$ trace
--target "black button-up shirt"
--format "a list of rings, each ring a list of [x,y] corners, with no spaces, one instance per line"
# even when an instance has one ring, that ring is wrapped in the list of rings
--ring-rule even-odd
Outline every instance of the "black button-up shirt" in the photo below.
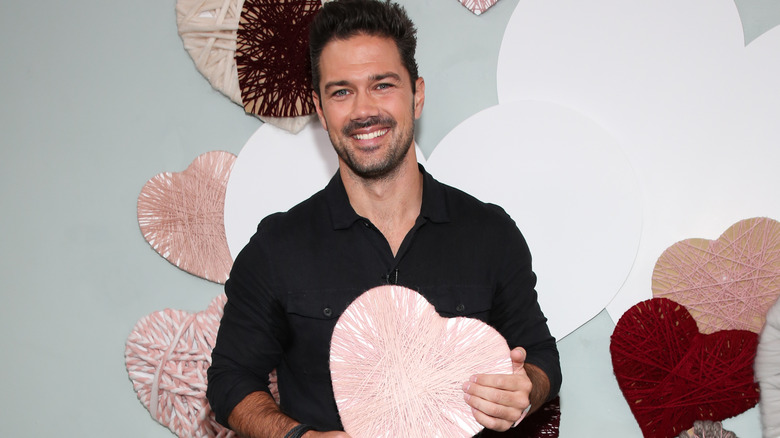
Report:
[[[287,212],[270,215],[261,222],[256,233],[236,259],[225,289],[228,298],[208,372],[208,398],[219,422],[226,426],[229,413],[245,396],[256,391],[268,391],[268,373],[277,368],[282,411],[293,418],[322,430],[342,429],[329,376],[329,344],[335,324],[350,303],[364,291],[383,284],[397,284],[420,292],[443,317],[464,316],[480,319],[497,329],[506,339],[510,348],[521,346],[527,350],[527,362],[541,367],[551,381],[551,398],[558,393],[561,377],[557,347],[538,304],[529,247],[512,219],[498,206],[481,202],[467,194],[436,181],[420,166],[424,178],[421,213],[394,256],[386,239],[368,219],[359,216],[351,206],[338,172],[324,189]]]

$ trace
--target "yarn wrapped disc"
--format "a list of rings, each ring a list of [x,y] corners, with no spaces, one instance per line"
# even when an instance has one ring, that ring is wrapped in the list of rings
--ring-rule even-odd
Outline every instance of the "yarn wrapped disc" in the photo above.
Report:
[[[244,0],[177,0],[176,9],[178,32],[188,53],[194,62],[197,69],[209,82],[214,88],[242,107],[244,106],[241,95],[236,61],[237,33]],[[293,133],[298,133],[315,116],[283,117],[257,116],[263,121]]]
[[[471,437],[481,429],[464,399],[463,384],[474,374],[512,374],[512,365],[506,341],[496,330],[478,320],[463,317],[443,318],[437,314],[433,306],[415,291],[397,286],[383,286],[369,290],[356,299],[339,318],[332,336],[330,354],[331,375],[336,402],[345,431],[354,438],[393,437],[424,438],[437,436],[456,437]]]
[[[686,306],[704,334],[728,329],[749,330],[758,333],[764,325],[766,315],[770,307],[780,295],[780,222],[767,218],[753,218],[738,222],[725,231],[717,240],[687,239],[672,245],[661,256],[654,267],[652,287],[654,297],[667,298]]]
[[[246,111],[260,116],[283,117],[290,117],[313,114],[314,108],[311,92],[311,67],[308,52],[308,34],[311,21],[322,6],[321,0],[290,0],[282,2],[271,0],[245,0],[237,34],[237,48],[235,56],[242,99]]]
[[[635,305],[620,318],[612,335],[610,349],[614,371],[618,384],[645,438],[666,438],[674,436],[693,427],[696,420],[720,421],[739,414],[756,405],[759,396],[758,387],[753,378],[753,366],[758,338],[757,334],[747,330],[726,330],[708,334],[700,333],[694,319],[684,306],[664,298],[654,298]]]
[[[760,335],[754,369],[756,378],[759,383],[761,392],[759,405],[763,428],[763,437],[780,437],[780,301],[777,301],[770,309],[768,313],[766,323]]]
[[[206,373],[211,361],[211,352],[214,346],[226,298],[224,293],[213,299],[207,310],[193,314],[184,311],[168,309],[153,313],[139,320],[126,341],[125,360],[128,374],[139,399],[156,421],[170,429],[173,433],[182,438],[222,438],[235,437],[234,433],[218,424],[205,396],[207,381]]]
[[[215,151],[203,154],[196,158],[185,171],[178,173],[165,172],[157,175],[145,184],[138,198],[137,206],[138,222],[145,239],[157,252],[174,265],[196,276],[219,283],[225,283],[233,263],[226,240],[223,216],[226,187],[236,156],[227,152]]]

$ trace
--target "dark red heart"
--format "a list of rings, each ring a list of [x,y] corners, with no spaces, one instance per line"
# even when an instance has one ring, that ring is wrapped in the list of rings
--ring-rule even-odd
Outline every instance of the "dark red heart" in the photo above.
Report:
[[[741,330],[725,330],[705,335],[699,332],[696,322],[684,306],[665,298],[654,298],[635,305],[624,314],[618,322],[611,338],[610,348],[614,372],[621,390],[645,437],[669,438],[691,428],[696,420],[720,421],[739,414],[756,405],[759,399],[758,386],[754,381],[753,366],[758,339],[757,333]]]

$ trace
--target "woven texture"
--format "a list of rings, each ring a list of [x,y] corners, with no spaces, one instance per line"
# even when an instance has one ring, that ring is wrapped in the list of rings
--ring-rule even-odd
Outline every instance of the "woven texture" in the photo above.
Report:
[[[761,391],[759,408],[760,408],[764,437],[780,437],[780,301],[777,301],[768,312],[766,324],[760,336],[757,354],[755,361],[755,376],[760,386]]]
[[[759,400],[758,386],[753,380],[753,366],[758,338],[757,333],[741,330],[725,330],[706,335],[699,332],[695,321],[684,306],[664,298],[654,298],[635,305],[620,318],[612,335],[610,349],[614,371],[619,386],[645,437],[668,438],[691,428],[696,420],[720,421],[739,414],[754,406]]]
[[[224,201],[227,182],[236,156],[227,152],[215,151],[198,156],[186,170],[180,173],[167,172],[159,174],[147,182],[142,189],[137,202],[138,223],[145,239],[156,251],[174,265],[190,273],[211,281],[224,283],[230,272],[232,261],[226,239],[223,219]]]
[[[478,320],[469,318],[442,318],[422,296],[413,290],[395,286],[382,286],[365,292],[352,303],[339,319],[332,336],[330,356],[331,377],[337,405],[345,431],[353,438],[393,437],[424,438],[437,436],[456,437],[471,437],[481,429],[465,401],[462,386],[474,373],[512,374],[512,364],[506,342],[496,330]]]
[[[480,15],[486,11],[495,4],[496,4],[498,0],[459,0],[461,4],[471,11],[476,15]]]
[[[260,116],[283,117],[301,116],[314,113],[314,107],[311,95],[311,68],[308,53],[308,36],[309,26],[315,15],[322,5],[320,0],[290,0],[282,2],[274,0],[246,0],[243,6],[237,37],[236,60],[242,99],[246,111]]]
[[[234,433],[224,428],[217,423],[205,397],[207,377],[206,373],[211,361],[211,352],[215,344],[217,332],[226,298],[224,293],[214,299],[205,311],[194,314],[179,310],[168,309],[156,312],[143,318],[136,324],[126,342],[125,359],[128,374],[139,399],[154,419],[181,438],[234,437]]]
[[[730,329],[748,330],[758,333],[763,327],[768,310],[780,294],[780,223],[769,218],[754,218],[741,221],[733,225],[716,240],[689,239],[676,243],[665,251],[657,261],[653,274],[653,296],[668,298],[685,306],[693,316],[702,332],[707,333]]]
[[[176,11],[178,31],[185,48],[199,71],[214,88],[242,107],[244,106],[241,95],[236,61],[237,33],[244,0],[176,0]],[[257,116],[263,121],[293,133],[298,133],[308,123],[316,117],[312,116],[284,117]]]

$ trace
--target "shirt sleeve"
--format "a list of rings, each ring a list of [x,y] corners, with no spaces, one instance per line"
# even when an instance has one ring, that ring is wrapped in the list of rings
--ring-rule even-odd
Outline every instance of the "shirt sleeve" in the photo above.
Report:
[[[555,339],[551,334],[547,325],[547,320],[538,302],[538,295],[535,288],[537,278],[532,269],[532,258],[527,243],[513,221],[512,226],[505,234],[505,250],[499,263],[499,283],[491,313],[491,320],[499,332],[506,338],[510,348],[523,347],[527,353],[526,362],[535,365],[545,372],[550,382],[549,400],[553,399],[559,392],[562,380],[559,355]]]
[[[255,235],[237,257],[225,286],[227,301],[221,321],[215,346],[212,352],[212,363],[208,370],[207,398],[218,422],[228,428],[228,417],[236,405],[251,393],[259,391],[268,392],[268,375],[279,363],[288,331],[282,303],[273,293],[273,269],[270,265],[270,258],[263,253],[260,241],[263,235],[262,222]]]

